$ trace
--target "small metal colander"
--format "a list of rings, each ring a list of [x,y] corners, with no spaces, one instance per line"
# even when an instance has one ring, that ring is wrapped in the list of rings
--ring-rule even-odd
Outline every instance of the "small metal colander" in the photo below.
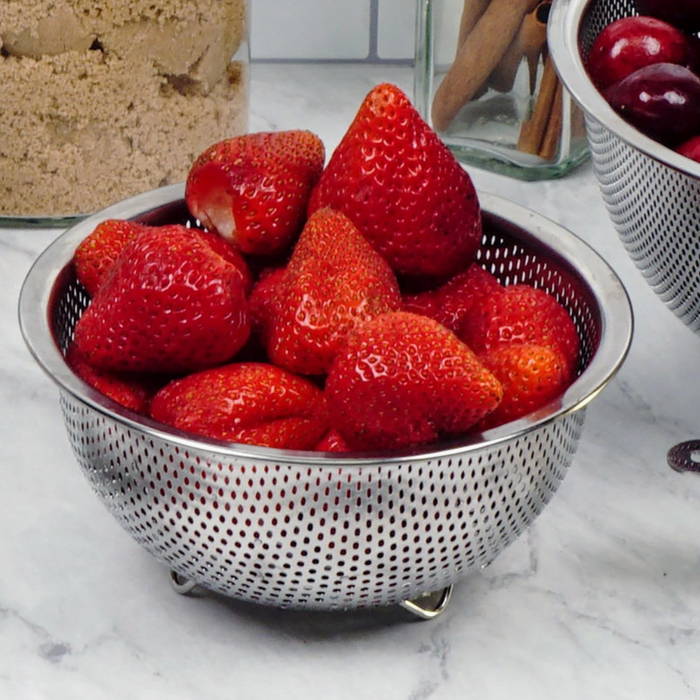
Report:
[[[586,58],[595,38],[606,25],[620,18],[637,14],[634,0],[558,0],[553,5],[548,24],[548,44],[556,69],[568,91],[584,112],[594,172],[610,218],[628,254],[656,294],[682,322],[696,333],[700,333],[700,164],[688,159],[657,143],[628,124],[608,105],[591,81],[586,71]]]
[[[532,416],[461,442],[431,446],[409,453],[339,455],[278,450],[204,440],[175,431],[123,409],[77,379],[62,360],[74,326],[90,299],[75,279],[70,262],[76,246],[104,218],[136,219],[149,223],[189,222],[180,185],[147,193],[110,208],[68,229],[39,257],[28,274],[20,296],[20,322],[27,345],[42,368],[57,383],[66,429],[77,460],[96,494],[130,535],[169,569],[175,589],[183,593],[195,586],[231,597],[272,606],[330,610],[401,604],[424,618],[444,610],[452,585],[475,567],[486,566],[530,525],[555,493],[576,452],[588,403],[607,385],[624,361],[632,336],[632,315],[628,297],[614,271],[586,244],[551,221],[499,198],[481,193],[485,230],[480,262],[505,283],[526,282],[554,293],[571,313],[581,337],[581,374],[563,397]]]

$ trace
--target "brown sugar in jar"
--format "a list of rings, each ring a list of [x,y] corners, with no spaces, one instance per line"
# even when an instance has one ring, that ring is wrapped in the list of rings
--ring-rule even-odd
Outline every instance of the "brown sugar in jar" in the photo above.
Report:
[[[141,192],[184,180],[194,158],[212,143],[246,132],[248,124],[248,0],[32,0],[1,0],[0,11],[0,217],[52,219],[84,215]]]

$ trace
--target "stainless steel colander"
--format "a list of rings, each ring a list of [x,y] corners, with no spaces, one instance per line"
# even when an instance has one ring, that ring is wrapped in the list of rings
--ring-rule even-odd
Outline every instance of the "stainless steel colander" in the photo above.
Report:
[[[209,441],[171,430],[120,407],[79,381],[62,360],[76,322],[90,300],[74,278],[70,261],[76,246],[100,221],[109,218],[137,219],[149,223],[189,222],[180,185],[141,195],[82,221],[63,233],[37,260],[26,278],[20,297],[20,322],[26,343],[39,364],[58,385],[63,416],[72,448],[85,476],[106,507],[135,540],[170,569],[176,590],[186,591],[195,585],[224,595],[272,606],[323,609],[340,609],[401,604],[426,617],[444,608],[451,586],[473,568],[487,565],[525,530],[548,503],[564,477],[576,451],[588,403],[607,385],[625,359],[632,336],[632,314],[628,298],[617,276],[595,252],[568,231],[526,209],[484,193],[480,195],[486,222],[480,262],[505,283],[527,282],[552,292],[569,310],[579,331],[582,349],[580,375],[560,400],[524,419],[461,442],[432,446],[410,453],[340,455],[286,451]],[[437,602],[430,607],[422,603],[432,595]]]
[[[563,83],[584,112],[594,171],[611,220],[626,250],[651,287],[672,312],[696,333],[700,333],[700,165],[657,143],[628,124],[612,110],[589,79],[585,67],[586,57],[596,36],[607,24],[624,16],[637,15],[634,0],[556,0],[548,22],[548,43],[554,63]]]

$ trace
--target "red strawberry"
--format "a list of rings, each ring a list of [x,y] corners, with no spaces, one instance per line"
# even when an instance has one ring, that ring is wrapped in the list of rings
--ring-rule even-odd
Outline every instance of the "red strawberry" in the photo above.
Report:
[[[309,196],[321,173],[325,162],[325,149],[319,137],[309,131],[294,130],[277,132],[261,132],[234,137],[212,145],[197,158],[191,168],[186,182],[185,199],[191,213],[201,221],[205,227],[215,231],[228,240],[241,252],[258,255],[276,254],[287,250],[303,228]]]
[[[78,246],[74,254],[74,265],[77,279],[91,296],[95,294],[110,267],[125,245],[136,235],[144,230],[145,226],[136,222],[125,220],[109,219],[100,223],[96,227]]]
[[[137,413],[146,414],[150,399],[156,391],[149,378],[136,374],[118,373],[99,370],[90,365],[77,351],[74,345],[70,345],[66,354],[66,362],[76,375],[86,383],[117,403]]]
[[[542,407],[562,394],[569,384],[569,371],[566,362],[560,352],[550,347],[524,343],[517,343],[495,347],[481,355],[480,359],[500,382],[503,388],[503,398],[498,407],[481,421],[480,429],[488,429],[522,417]]]
[[[499,404],[502,394],[500,383],[480,362],[469,348],[441,324],[425,316],[403,312],[383,314],[348,333],[346,348],[336,358],[330,370],[325,387],[332,425],[352,449],[381,449],[414,446],[464,434]]]
[[[254,334],[261,336],[269,322],[277,316],[279,312],[280,287],[286,271],[285,267],[269,268],[263,270],[254,285],[249,297],[249,301],[251,320],[251,327]]]
[[[560,352],[566,361],[570,378],[574,376],[578,364],[579,350],[579,337],[575,326],[567,311],[550,295],[543,290],[523,284],[507,286],[503,291],[485,297],[475,304],[465,313],[457,334],[478,355],[500,346],[515,343],[531,343],[550,347]]]
[[[253,284],[253,276],[246,260],[230,243],[214,232],[197,229],[192,229],[199,234],[202,238],[212,249],[226,261],[233,265],[240,274],[244,290],[247,296],[252,290]]]
[[[296,245],[283,277],[277,284],[277,297],[267,318],[263,318],[262,339],[272,362],[297,373],[313,375],[326,373],[342,342],[350,329],[385,312],[398,309],[401,303],[399,288],[395,276],[383,258],[377,253],[345,215],[330,209],[321,209],[310,217]]]
[[[234,363],[192,374],[172,382],[159,391],[151,402],[151,415],[154,419],[181,430],[217,439],[276,448],[313,450],[328,430],[327,408],[323,391],[311,382],[275,366],[263,363]]]
[[[74,263],[77,279],[83,285],[90,295],[94,295],[109,269],[125,246],[137,235],[149,228],[155,228],[134,221],[110,219],[99,224],[78,246],[74,255]],[[230,244],[215,233],[197,229],[192,230],[197,231],[212,249],[237,268],[241,274],[245,288],[249,292],[252,286],[252,275],[245,259]]]
[[[345,213],[379,252],[383,255],[397,274],[402,275],[445,279],[464,269],[473,259],[481,240],[481,218],[479,202],[471,179],[444,144],[414,108],[401,90],[392,84],[383,84],[376,87],[367,95],[354,120],[331,157],[311,197],[309,213],[328,206]]]
[[[76,324],[74,341],[78,350],[90,364],[102,370],[171,373],[189,372],[216,365],[231,359],[245,343],[249,334],[249,313],[240,273],[204,243],[198,232],[178,225],[147,229],[127,244],[116,260],[92,301]]]
[[[332,428],[315,447],[315,451],[324,452],[346,452],[350,451],[346,443],[338,431]]]
[[[458,274],[436,289],[403,295],[403,310],[428,316],[438,321],[454,332],[458,330],[462,317],[474,303],[485,295],[503,288],[493,274],[473,263],[465,271]]]
[[[277,304],[278,296],[277,283],[284,276],[285,268],[264,268],[259,275],[248,298],[250,317],[251,333],[246,345],[237,356],[237,362],[268,362],[269,360],[263,340],[263,332],[268,319],[274,317],[277,313]]]

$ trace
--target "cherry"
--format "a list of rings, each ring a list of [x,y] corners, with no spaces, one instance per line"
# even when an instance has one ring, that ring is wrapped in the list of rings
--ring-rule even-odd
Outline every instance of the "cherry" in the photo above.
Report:
[[[661,20],[651,17],[632,16],[622,18],[607,25],[597,36],[588,55],[588,69],[591,79],[602,90],[621,80],[640,68],[657,63],[669,63],[687,66],[694,61],[695,53],[688,35],[677,28]]]
[[[684,141],[698,134],[700,127],[700,78],[686,67],[668,63],[661,63],[644,67],[636,71],[621,81],[609,87],[603,94],[613,108],[629,123],[650,137],[667,146],[676,147]]]

